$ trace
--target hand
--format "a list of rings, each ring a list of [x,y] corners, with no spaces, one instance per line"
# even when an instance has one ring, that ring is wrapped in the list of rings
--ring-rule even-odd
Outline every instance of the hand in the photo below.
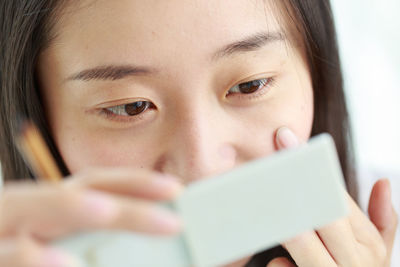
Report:
[[[316,231],[312,231],[304,233],[282,244],[288,251],[299,267],[312,267],[321,266],[328,267],[332,266],[351,267],[364,266],[389,267],[392,249],[396,230],[398,222],[398,218],[391,202],[390,183],[386,180],[380,180],[373,187],[369,203],[369,218],[365,215],[349,195],[347,195],[350,208],[350,215],[343,219],[338,220]],[[284,126],[278,131],[276,143],[279,149],[289,148],[297,145],[298,141],[294,133]],[[294,265],[287,260],[282,258],[278,258],[269,263],[266,267],[288,267]]]
[[[99,169],[87,171],[73,176],[58,184],[41,183],[37,184],[29,183],[7,184],[0,196],[0,266],[25,267],[67,267],[75,266],[72,258],[60,251],[45,244],[57,238],[82,230],[91,229],[123,229],[152,234],[174,234],[180,230],[180,223],[175,215],[157,206],[155,201],[164,200],[169,200],[176,196],[181,189],[181,185],[174,178],[142,170],[117,168],[113,169]]]

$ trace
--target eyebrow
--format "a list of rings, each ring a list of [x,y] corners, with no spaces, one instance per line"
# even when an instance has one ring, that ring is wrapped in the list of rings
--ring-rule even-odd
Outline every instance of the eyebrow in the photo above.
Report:
[[[138,67],[131,65],[108,65],[106,66],[100,66],[93,68],[84,70],[72,75],[66,79],[67,81],[72,80],[80,80],[84,81],[99,80],[111,80],[113,81],[122,79],[130,76],[134,76],[147,75],[155,73],[156,71],[152,69],[143,67]]]
[[[274,33],[266,32],[261,32],[253,35],[242,40],[235,42],[231,44],[227,45],[213,54],[212,58],[213,62],[222,58],[231,56],[235,54],[254,51],[258,50],[269,44],[276,42],[283,42],[285,39],[285,35],[280,32],[272,32]]]
[[[131,65],[105,65],[84,70],[72,75],[66,79],[67,81],[76,80],[86,81],[97,80],[109,80],[113,81],[123,79],[127,77],[149,75],[159,72],[156,69]],[[285,40],[284,34],[277,32],[272,33],[266,32],[261,32],[252,35],[244,39],[225,46],[212,54],[211,61],[214,62],[223,58],[229,57],[234,55],[258,50],[269,44],[276,42],[281,42]]]

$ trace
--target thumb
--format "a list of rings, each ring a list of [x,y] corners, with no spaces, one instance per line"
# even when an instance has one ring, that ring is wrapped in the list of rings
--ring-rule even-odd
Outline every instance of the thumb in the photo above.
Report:
[[[398,216],[395,211],[392,204],[391,197],[391,192],[390,181],[387,179],[382,179],[377,181],[373,187],[370,197],[368,211],[371,222],[375,225],[384,241],[388,254],[389,260],[392,249],[398,222]]]
[[[278,150],[286,149],[295,147],[299,145],[299,141],[297,137],[293,132],[292,130],[285,126],[283,126],[277,130],[275,137],[275,143]]]

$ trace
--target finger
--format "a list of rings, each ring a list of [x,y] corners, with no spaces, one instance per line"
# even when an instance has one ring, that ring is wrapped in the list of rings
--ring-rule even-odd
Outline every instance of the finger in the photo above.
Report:
[[[394,209],[391,198],[391,194],[390,181],[387,179],[382,179],[377,181],[373,187],[370,197],[368,211],[371,220],[378,230],[385,244],[387,250],[388,258],[390,258],[391,253],[393,246],[396,231],[398,224],[398,217]]]
[[[347,192],[346,194],[350,209],[350,214],[348,218],[350,224],[355,238],[358,245],[359,249],[363,247],[362,251],[368,251],[368,257],[372,257],[375,261],[380,261],[386,257],[387,253],[383,240],[379,232],[376,227],[355,202]]]
[[[357,242],[356,240],[348,218],[344,218],[346,219],[341,219],[319,229],[317,232],[320,238],[334,260],[338,265],[343,266],[360,266],[359,258],[357,248]]]
[[[297,137],[293,132],[293,131],[288,128],[285,126],[278,129],[275,136],[275,143],[278,150],[286,149],[295,147],[299,145],[299,141]]]
[[[269,264],[265,267],[295,267],[295,265],[293,264],[287,259],[283,257],[281,257],[279,258],[273,259],[273,260],[269,262]]]
[[[317,267],[323,266],[326,267],[336,267],[337,265],[320,239],[315,231],[310,231],[302,234],[284,243],[285,247],[294,260],[298,266]]]
[[[146,233],[169,234],[175,233],[180,230],[180,223],[176,216],[165,209],[161,208],[153,202],[127,197],[118,197],[92,190],[71,190],[60,186],[44,185],[39,187],[21,186],[4,190],[0,202],[0,236],[14,235],[21,229],[29,229],[35,237],[47,240],[62,236],[78,230],[111,228],[112,229],[123,229]]]
[[[359,266],[361,260],[366,260],[366,258],[360,255],[365,254],[367,258],[373,255],[372,259],[378,262],[384,261],[386,254],[385,250],[382,245],[383,243],[376,228],[360,209],[349,195],[346,193],[351,209],[351,214],[347,218],[339,220],[318,230],[318,234],[337,264],[341,266]],[[367,249],[362,249],[358,244],[362,244]]]
[[[58,249],[49,247],[47,248],[40,245],[29,238],[25,237],[21,238],[13,239],[0,240],[0,266],[25,267],[75,267],[80,266],[78,260]]]
[[[65,181],[65,186],[76,188],[92,188],[98,190],[106,191],[111,193],[127,195],[156,200],[167,200],[171,199],[181,192],[183,188],[178,179],[172,176],[145,170],[126,168],[100,168],[98,169],[90,169],[78,174],[74,177]]]

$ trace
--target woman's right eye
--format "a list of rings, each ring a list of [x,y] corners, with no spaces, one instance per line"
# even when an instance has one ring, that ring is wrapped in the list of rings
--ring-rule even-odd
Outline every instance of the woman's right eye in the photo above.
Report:
[[[121,116],[130,117],[137,116],[144,112],[148,109],[154,107],[154,106],[151,102],[147,101],[137,101],[130,103],[121,105],[113,106],[108,108],[104,108],[103,110],[107,115],[116,116]]]

